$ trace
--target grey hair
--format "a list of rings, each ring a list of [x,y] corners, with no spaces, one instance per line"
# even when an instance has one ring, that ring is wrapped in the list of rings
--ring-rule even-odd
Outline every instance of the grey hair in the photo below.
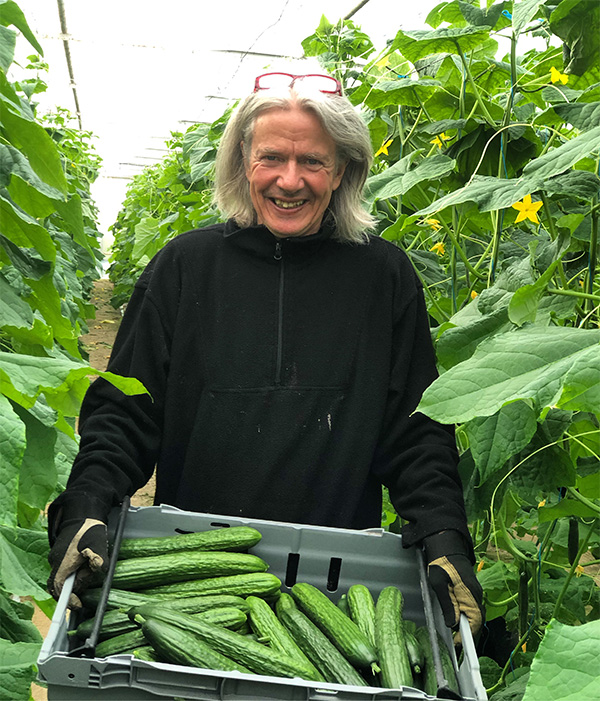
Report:
[[[246,173],[244,152],[249,155],[256,118],[269,109],[290,109],[297,107],[315,113],[336,146],[336,167],[346,164],[345,172],[339,186],[332,194],[329,207],[336,224],[334,237],[341,241],[349,243],[367,243],[368,231],[373,229],[376,221],[363,207],[362,192],[373,158],[370,136],[365,122],[347,98],[313,91],[309,93],[302,91],[299,81],[284,93],[274,90],[266,90],[253,93],[242,101],[230,119],[224,131],[216,157],[214,202],[223,215],[236,221],[240,227],[250,226],[256,222],[256,216],[252,202]]]

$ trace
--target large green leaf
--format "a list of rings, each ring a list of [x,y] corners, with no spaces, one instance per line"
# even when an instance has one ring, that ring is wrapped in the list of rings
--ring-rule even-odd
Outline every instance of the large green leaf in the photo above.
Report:
[[[47,558],[49,548],[46,530],[33,530],[0,526],[0,590],[20,596],[30,596],[37,600],[45,600],[49,596],[46,590],[46,582],[50,572],[50,568]]]
[[[48,231],[32,217],[17,207],[9,200],[0,194],[0,219],[2,223],[2,234],[20,248],[34,248],[44,260],[53,262],[56,254],[56,247]]]
[[[553,109],[563,120],[576,128],[584,131],[596,127],[600,122],[600,101],[584,103],[584,102],[567,103],[554,105]]]
[[[536,15],[541,5],[543,5],[545,0],[521,0],[521,2],[515,2],[512,11],[512,24],[514,35],[519,35],[525,27]]]
[[[403,56],[414,64],[418,60],[433,54],[445,53],[461,55],[474,49],[486,41],[489,37],[490,27],[466,27],[464,28],[439,28],[434,30],[398,31],[392,45],[392,50],[398,50]]]
[[[448,194],[416,213],[422,217],[447,207],[471,201],[476,203],[480,211],[484,212],[509,207],[527,195],[544,188],[549,179],[566,171],[582,159],[600,148],[600,125],[537,158],[532,160],[525,167],[520,178],[506,179],[489,176],[474,176],[466,186]]]
[[[513,402],[502,407],[497,413],[490,417],[477,417],[468,422],[464,427],[468,437],[472,455],[479,472],[482,482],[501,469],[506,461],[525,447],[533,436],[537,427],[536,416],[532,409],[525,402]]]
[[[370,178],[365,189],[365,199],[370,202],[376,199],[382,200],[405,194],[409,189],[422,182],[429,180],[442,178],[451,173],[456,165],[456,161],[443,155],[436,155],[424,159],[412,170],[405,169],[388,174],[392,167],[380,175]]]
[[[61,159],[54,142],[50,136],[41,125],[19,112],[12,100],[7,99],[0,94],[0,104],[2,104],[2,125],[11,144],[25,154],[32,168],[42,181],[66,195],[67,191],[67,182]]]
[[[15,292],[13,287],[0,275],[0,327],[6,327],[31,328],[33,324],[33,313],[29,305]]]
[[[16,32],[1,25],[0,26],[0,67],[4,72],[8,71],[10,66],[13,61],[16,42]]]
[[[31,698],[30,693],[31,684],[36,678],[36,663],[42,643],[20,642],[14,643],[0,639],[0,698],[12,701],[27,701]]]
[[[397,80],[387,80],[378,82],[373,85],[365,82],[356,90],[352,93],[351,100],[355,105],[364,102],[369,108],[376,110],[391,105],[401,105],[405,107],[419,107],[434,94],[441,85],[439,81],[426,78],[415,80],[408,78],[401,78]]]
[[[33,615],[34,609],[33,605],[27,601],[23,602],[11,599],[0,594],[0,639],[7,640],[13,642],[28,642],[40,644],[42,641],[42,636],[31,620]]]
[[[59,357],[42,357],[0,352],[0,388],[6,395],[25,408],[31,408],[42,393],[51,407],[68,416],[76,416],[82,399],[89,383],[88,376],[99,375],[128,395],[147,393],[142,384],[136,378],[127,378],[93,368],[86,364]]]
[[[0,394],[0,453],[2,457],[0,464],[0,524],[11,526],[16,526],[16,518],[20,468],[26,446],[26,432],[25,425],[13,409],[12,405],[4,395]]]
[[[41,46],[38,42],[30,28],[24,15],[17,2],[10,0],[3,0],[0,4],[0,25],[7,26],[11,25],[17,28],[35,49],[37,53],[43,56],[43,50]]]
[[[560,327],[539,328],[534,326],[496,336],[480,344],[471,358],[455,366],[439,377],[425,392],[417,409],[442,423],[460,423],[481,416],[491,416],[507,403],[519,400],[527,401],[539,412],[545,407],[556,405],[568,409],[581,408],[586,411],[600,412],[600,402],[590,408],[599,392],[586,396],[584,383],[590,381],[595,387],[600,371],[600,331]]]
[[[600,619],[578,626],[570,626],[553,619],[548,624],[542,641],[531,666],[531,671],[523,701],[596,701],[600,696],[600,676],[598,672],[598,660],[600,656]]]
[[[598,67],[600,62],[600,53],[598,49],[598,38],[600,34],[600,4],[595,0],[562,0],[550,16],[550,30],[564,41],[565,65],[565,72],[581,76],[592,67]]]

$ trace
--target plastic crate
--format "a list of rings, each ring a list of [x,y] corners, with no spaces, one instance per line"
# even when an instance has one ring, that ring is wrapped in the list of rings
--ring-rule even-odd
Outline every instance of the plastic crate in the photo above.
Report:
[[[433,697],[411,687],[392,690],[379,687],[360,687],[257,675],[207,670],[138,660],[130,655],[118,655],[100,659],[69,649],[72,640],[66,630],[76,625],[76,617],[66,609],[73,580],[63,590],[38,660],[38,681],[48,686],[48,701],[110,699],[114,701],[172,699],[210,701],[296,701],[431,701],[444,698],[460,698],[466,701],[485,701],[487,697],[481,679],[475,649],[466,618],[461,617],[461,632],[464,642],[463,660],[457,672],[462,696],[458,697],[444,689],[444,681],[438,668],[438,696]],[[130,508],[125,512],[123,537],[144,537],[170,535],[182,531],[202,531],[227,526],[252,525],[262,533],[262,540],[250,550],[270,564],[269,570],[282,580],[282,590],[287,591],[297,581],[310,582],[336,601],[353,583],[365,584],[375,597],[387,585],[398,585],[404,596],[404,616],[419,625],[435,626],[448,646],[456,666],[450,632],[444,625],[439,606],[427,583],[421,552],[413,548],[403,550],[401,536],[378,529],[358,531],[186,512],[167,506]],[[118,514],[114,514],[108,526],[114,535]]]

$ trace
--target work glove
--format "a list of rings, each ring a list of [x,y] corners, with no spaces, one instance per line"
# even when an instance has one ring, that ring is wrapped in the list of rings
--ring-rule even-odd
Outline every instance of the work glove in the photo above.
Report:
[[[77,500],[77,504],[51,505],[49,513],[49,536],[51,547],[48,559],[52,569],[47,584],[49,593],[58,600],[68,576],[76,572],[73,589],[67,606],[72,609],[81,608],[82,604],[78,595],[91,585],[96,585],[101,582],[108,568],[108,547],[106,517],[97,518],[98,510],[95,505],[90,507],[86,514],[85,499]]]
[[[428,565],[427,570],[429,581],[438,598],[446,625],[454,630],[458,628],[460,614],[464,613],[467,617],[473,636],[476,640],[485,619],[483,604],[483,590],[475,574],[471,555],[472,551],[464,538],[458,531],[449,530],[424,538],[424,549]],[[455,638],[455,644],[460,644],[460,633]]]

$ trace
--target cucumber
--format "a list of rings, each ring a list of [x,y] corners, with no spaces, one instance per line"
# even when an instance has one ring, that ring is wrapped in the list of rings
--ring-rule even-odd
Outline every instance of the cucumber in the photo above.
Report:
[[[164,583],[253,572],[265,572],[268,568],[267,562],[254,555],[245,553],[215,552],[189,552],[181,553],[175,552],[158,556],[133,558],[117,561],[112,582],[114,587],[137,590]]]
[[[359,669],[367,668],[377,661],[377,654],[375,649],[353,621],[340,610],[329,598],[313,585],[306,583],[295,583],[291,589],[291,593],[302,611],[316,624],[353,666]]]
[[[328,682],[359,686],[367,686],[366,681],[322,631],[301,611],[297,607],[292,597],[283,592],[276,605],[276,611],[277,615],[307,657]]]
[[[248,669],[215,650],[198,636],[181,628],[160,620],[150,618],[143,621],[141,630],[144,636],[156,651],[160,657],[171,663],[217,670],[230,671],[238,671],[250,673]]]
[[[116,635],[128,632],[137,628],[138,626],[130,620],[126,612],[118,609],[112,609],[105,612],[99,632],[98,639],[100,641]],[[90,636],[96,619],[92,617],[87,619],[79,624],[76,629],[68,631],[68,636],[76,636],[84,640]]]
[[[157,652],[151,645],[145,645],[135,649],[132,652],[133,657],[140,660],[152,662],[163,662],[165,661]]]
[[[243,626],[247,619],[246,614],[238,608],[234,607],[219,607],[188,614],[198,620],[225,627],[237,629]],[[156,612],[167,611],[176,611],[182,613],[181,609],[176,609],[163,603],[152,602],[131,608],[127,613],[129,620],[135,624],[136,617],[140,616],[144,619],[148,617],[152,617]]]
[[[406,646],[410,665],[414,676],[421,674],[422,668],[424,664],[424,659],[423,652],[415,636],[414,632],[412,632],[411,627],[407,625],[408,621],[403,621],[402,626],[402,632]]]
[[[252,628],[261,641],[265,641],[274,649],[295,659],[304,664],[313,666],[305,654],[295,641],[289,631],[281,622],[271,607],[264,599],[254,596],[250,596],[246,599],[249,609],[249,617]],[[316,668],[314,670],[317,679],[324,681]]]
[[[281,587],[281,580],[273,574],[265,572],[257,572],[237,575],[214,577],[202,580],[197,580],[177,583],[144,589],[143,594],[166,599],[211,594],[228,594],[241,596],[256,595],[264,598],[278,595]]]
[[[371,593],[367,587],[361,584],[356,584],[349,587],[347,595],[348,606],[351,618],[369,641],[374,648],[376,644],[375,637],[375,604]]]
[[[381,672],[380,677],[382,686],[395,689],[405,686],[413,686],[413,679],[406,646],[403,636],[402,623],[402,614],[403,602],[400,590],[394,586],[388,586],[383,589],[378,596],[376,605],[375,634]]]
[[[432,695],[436,695],[438,690],[433,655],[431,640],[427,628],[423,627],[419,627],[414,634],[423,652],[424,660],[424,668],[422,675],[424,691]],[[449,688],[457,694],[460,694],[458,681],[453,663],[448,649],[445,642],[440,635],[436,632],[443,674],[447,682]]]
[[[119,550],[118,559],[125,559],[133,557],[144,557],[164,554],[170,552],[193,551],[243,551],[256,545],[261,539],[261,533],[254,528],[246,526],[236,526],[238,527],[220,528],[214,530],[161,537],[131,538],[122,540]]]
[[[131,652],[136,648],[146,645],[147,641],[142,632],[141,628],[138,626],[135,630],[111,637],[97,644],[95,651],[95,656],[99,658],[106,657],[113,655]]]
[[[460,693],[455,669],[447,646],[438,632],[437,636],[438,642],[438,646],[440,650],[440,655],[444,676],[448,683],[448,688],[458,694]]]
[[[317,681],[312,668],[274,650],[262,644],[230,630],[201,621],[193,616],[157,607],[150,618],[154,620],[161,620],[181,628],[197,635],[205,642],[219,652],[259,674],[283,677],[298,677],[308,680]]]
[[[346,615],[350,617],[350,610],[347,595],[343,594],[338,600],[336,604],[341,611]]]
[[[152,598],[145,594],[115,588],[110,589],[107,602],[107,609],[127,609],[133,606],[140,605],[150,600]],[[84,606],[93,610],[97,608],[101,598],[102,592],[102,588],[91,588],[84,591],[80,596]]]

